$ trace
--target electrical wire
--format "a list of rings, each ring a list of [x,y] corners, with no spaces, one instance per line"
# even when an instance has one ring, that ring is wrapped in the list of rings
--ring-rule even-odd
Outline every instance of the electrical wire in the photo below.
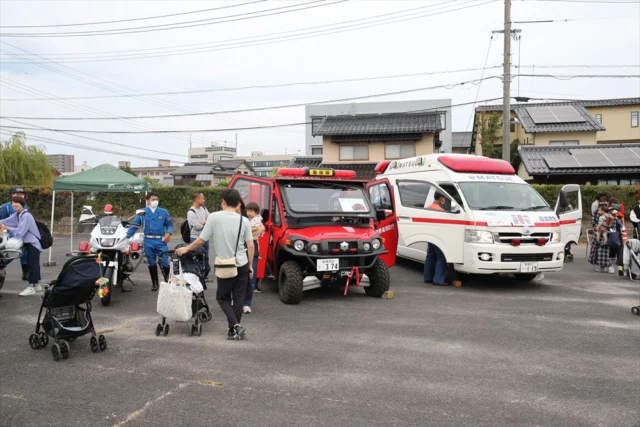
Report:
[[[51,128],[38,128],[28,127],[6,126],[0,125],[1,128],[24,130],[62,132],[85,133],[112,134],[146,134],[183,133],[210,133],[236,131],[256,130],[305,125],[313,123],[309,121],[300,122],[260,126],[239,128],[211,129],[177,130],[169,130],[141,131],[137,132],[133,131],[105,131],[92,129],[92,130],[65,129]],[[479,101],[475,101],[457,104],[446,105],[424,109],[415,110],[391,113],[384,115],[391,116],[401,114],[416,113],[434,111],[453,108],[498,100],[503,98],[492,98]],[[0,115],[0,120],[5,118]]]
[[[283,6],[256,12],[251,12],[214,18],[181,22],[169,24],[163,24],[107,30],[77,31],[62,33],[0,33],[0,37],[55,38],[83,37],[92,36],[109,36],[125,34],[144,33],[186,28],[192,28],[202,26],[241,21],[269,16],[278,15],[337,4],[345,2],[349,0],[338,0],[327,4],[325,0],[314,0],[309,2],[293,5]],[[291,9],[299,6],[303,6],[296,9]],[[247,15],[257,15],[255,16],[245,16]]]
[[[372,94],[318,101],[306,102],[281,105],[228,110],[181,114],[149,115],[140,116],[102,117],[25,117],[2,116],[6,118],[26,120],[69,120],[78,121],[91,120],[140,119],[161,119],[181,117],[188,117],[223,114],[252,112],[270,110],[291,108],[312,105],[350,101],[411,93],[436,89],[450,89],[459,86],[478,84],[484,80],[495,79],[499,79],[499,76],[490,76],[485,78],[455,83],[408,89],[383,93]]]
[[[519,74],[515,76],[518,77],[544,78],[553,78],[559,80],[570,80],[578,78],[631,78],[640,79],[640,75],[631,75],[621,74],[617,75],[611,74],[598,74],[588,75],[584,74],[578,75],[562,75],[540,74]]]
[[[481,84],[482,80],[484,77],[485,70],[486,70],[489,57],[491,50],[493,39],[493,34],[490,38],[490,41],[485,59],[484,65],[482,69],[480,80],[480,82],[477,89],[475,98],[474,103],[477,102],[481,88]],[[466,131],[468,129],[472,119],[474,115],[474,111],[472,110],[467,124],[465,128]]]
[[[382,15],[307,28],[240,38],[223,40],[206,44],[219,44],[215,46],[186,49],[182,48],[159,53],[119,55],[87,57],[77,59],[71,58],[58,58],[59,63],[109,62],[119,60],[143,59],[170,56],[174,56],[227,50],[292,41],[335,34],[369,28],[428,17],[485,5],[498,0],[491,0],[476,4],[470,4],[478,0],[468,0],[460,5],[452,5],[457,8],[444,10],[433,13],[437,10],[450,7],[450,4],[458,0],[450,0],[445,2]],[[314,29],[328,27],[359,21],[370,20],[375,18],[405,13],[419,9],[425,9],[445,5],[441,8],[424,11],[420,14],[411,14],[407,16],[397,16],[384,18],[358,24],[315,31],[308,31]],[[180,48],[180,46],[161,48],[152,48],[155,50]],[[299,33],[278,37],[268,37],[277,35],[293,33]],[[18,62],[2,61],[6,64]],[[184,48],[192,45],[183,45]],[[247,40],[256,38],[259,40]],[[302,31],[307,31],[306,33],[300,33]],[[232,42],[227,44],[219,43]]]
[[[108,21],[104,21],[83,23],[63,24],[33,25],[0,25],[0,28],[36,28],[59,27],[81,26],[98,25],[127,22],[146,20],[157,19],[180,16],[191,14],[203,13],[218,10],[246,6],[251,4],[264,2],[268,0],[256,0],[250,2],[219,7],[192,11],[147,17],[125,19]]]

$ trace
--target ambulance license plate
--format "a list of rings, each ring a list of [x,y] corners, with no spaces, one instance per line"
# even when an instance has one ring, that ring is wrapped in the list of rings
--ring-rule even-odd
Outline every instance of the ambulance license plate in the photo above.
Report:
[[[319,259],[317,262],[317,271],[335,271],[339,270],[339,259]]]
[[[523,273],[533,273],[538,272],[538,263],[536,262],[521,262],[520,265],[520,272]]]

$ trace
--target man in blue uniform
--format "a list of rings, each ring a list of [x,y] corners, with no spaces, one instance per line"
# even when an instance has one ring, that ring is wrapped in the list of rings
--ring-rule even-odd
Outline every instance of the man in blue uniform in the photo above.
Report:
[[[12,206],[11,201],[10,201],[0,206],[0,220],[4,220],[15,213],[15,211]],[[27,251],[25,250],[22,255],[20,259],[21,266],[22,270],[22,280],[27,281],[29,274],[29,269],[27,263]],[[22,197],[26,199],[26,192],[24,188],[18,187],[11,190],[11,197],[18,196]],[[23,208],[28,209],[27,204]],[[5,262],[7,264],[11,262],[11,260]]]
[[[151,192],[146,196],[147,204],[145,211],[144,218],[139,215],[134,219],[132,227],[128,229],[127,237],[130,238],[135,234],[139,226],[143,224],[144,240],[144,251],[148,261],[148,266],[152,283],[152,291],[157,291],[159,288],[157,262],[158,255],[168,250],[167,244],[170,240],[173,230],[173,226],[168,210],[158,207],[159,202],[157,193]],[[161,262],[165,281],[168,280],[169,270],[169,265],[168,254],[163,254]]]

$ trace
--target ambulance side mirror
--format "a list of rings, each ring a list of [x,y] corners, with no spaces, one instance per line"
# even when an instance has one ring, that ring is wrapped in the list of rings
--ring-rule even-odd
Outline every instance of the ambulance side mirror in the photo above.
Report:
[[[451,203],[451,212],[454,213],[460,213],[461,209],[459,205],[456,201],[452,200]]]

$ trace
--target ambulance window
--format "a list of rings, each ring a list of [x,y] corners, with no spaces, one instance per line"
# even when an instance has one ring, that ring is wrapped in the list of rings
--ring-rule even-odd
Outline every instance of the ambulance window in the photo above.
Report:
[[[393,210],[392,202],[390,193],[388,187],[386,183],[383,183],[373,186],[369,189],[369,195],[371,202],[375,209],[380,210]]]
[[[419,209],[439,211],[450,211],[451,205],[451,200],[447,197],[443,195],[445,201],[443,205],[438,205],[433,202],[437,191],[436,187],[426,182],[416,181],[398,181],[397,184],[401,202],[404,207]]]
[[[461,198],[457,190],[453,184],[447,183],[439,183],[439,186],[451,196],[460,206],[464,206]]]

